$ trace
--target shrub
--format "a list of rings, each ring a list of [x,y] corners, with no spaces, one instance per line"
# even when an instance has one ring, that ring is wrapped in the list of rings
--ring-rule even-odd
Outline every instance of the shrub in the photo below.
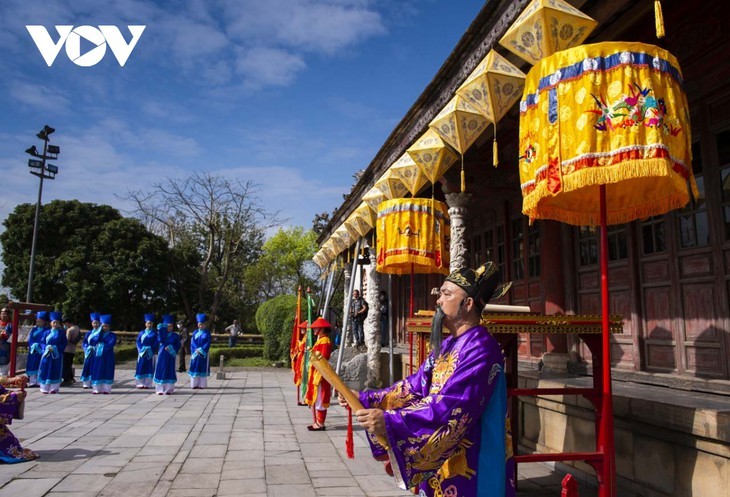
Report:
[[[289,350],[296,309],[296,297],[292,295],[280,295],[261,304],[256,313],[256,323],[264,338],[264,344],[263,357],[268,360],[289,362]]]
[[[211,347],[209,355],[211,362],[211,367],[218,365],[220,355],[224,355],[226,362],[230,359],[235,358],[240,359],[256,357],[263,357],[263,345],[246,345],[244,346],[237,346],[232,348],[215,346]]]
[[[217,366],[218,359],[221,354],[225,356],[226,360],[233,358],[241,358],[262,357],[263,351],[263,345],[251,344],[249,345],[243,345],[232,348],[214,346],[210,348],[211,367]],[[136,345],[131,344],[115,345],[115,364],[131,361],[137,360],[137,350]],[[74,364],[79,365],[83,365],[84,359],[84,354],[83,350],[77,350],[74,359]]]

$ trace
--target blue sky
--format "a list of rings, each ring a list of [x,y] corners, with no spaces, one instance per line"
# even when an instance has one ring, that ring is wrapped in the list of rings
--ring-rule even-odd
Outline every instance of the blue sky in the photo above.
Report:
[[[19,203],[37,201],[38,179],[28,173],[26,147],[43,144],[34,136],[46,123],[57,129],[51,141],[61,147],[58,178],[44,184],[43,201],[70,199],[113,205],[123,211],[129,208],[121,198],[130,190],[146,189],[165,177],[183,177],[196,170],[261,184],[261,204],[292,224],[309,228],[315,213],[334,210],[352,186],[354,173],[366,167],[394,128],[439,69],[485,1],[481,0],[190,0],[164,1],[136,0],[1,0],[0,5],[0,165],[1,176],[0,221]],[[85,68],[72,63],[63,48],[49,68],[24,26],[45,25],[54,41],[58,40],[55,25],[116,25],[129,42],[128,25],[147,25],[124,67],[120,66],[109,49],[97,65]]]

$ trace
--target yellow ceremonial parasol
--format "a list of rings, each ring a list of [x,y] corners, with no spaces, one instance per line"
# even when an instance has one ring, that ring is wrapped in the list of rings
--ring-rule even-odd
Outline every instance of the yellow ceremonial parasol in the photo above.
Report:
[[[353,212],[348,218],[351,226],[358,232],[360,236],[365,237],[372,229],[375,223],[375,214],[366,203],[362,202]]]
[[[323,244],[320,250],[321,252],[327,259],[332,260],[335,256],[336,254],[334,249],[331,244],[328,239],[328,241]]]
[[[325,253],[321,253],[320,252],[319,257],[320,263],[319,261],[318,266],[322,269],[323,269],[331,263],[332,259],[324,254]]]
[[[345,260],[349,262],[350,258],[350,247],[354,244],[357,239],[357,234],[353,234],[353,231],[344,224],[342,224],[337,228],[333,234],[333,237],[337,236],[342,243],[343,247],[342,252],[346,252]]]
[[[670,53],[655,46],[638,43],[606,42],[576,47],[556,54],[543,60],[531,70],[527,77],[525,95],[520,105],[520,151],[519,164],[524,213],[532,219],[553,219],[575,225],[594,226],[599,224],[601,212],[597,201],[599,186],[604,186],[607,194],[607,224],[617,224],[661,214],[686,204],[690,198],[687,183],[691,178],[691,142],[689,116],[678,63]]]
[[[525,9],[515,21],[499,42],[504,47],[529,63],[534,64],[556,52],[580,45],[588,36],[598,23],[568,3],[562,0],[533,0]]]
[[[387,200],[386,196],[384,195],[382,191],[374,187],[363,195],[363,202],[375,213],[377,212],[378,206],[382,201]]]
[[[324,269],[326,266],[328,261],[326,259],[321,253],[317,253],[313,258],[313,260],[317,266],[321,269]]]
[[[335,234],[339,235],[340,239],[344,242],[346,249],[353,245],[356,241],[359,236],[356,231],[344,223],[335,230]]]
[[[493,166],[498,166],[498,155],[496,135],[496,124],[522,95],[524,86],[525,74],[519,69],[492,49],[469,76],[457,91],[457,95],[463,98],[489,121],[494,124]]]
[[[461,192],[465,191],[463,156],[466,151],[486,128],[490,122],[483,115],[466,101],[463,97],[455,95],[431,122],[429,126],[439,134],[443,140],[459,152],[462,156],[461,173]]]
[[[341,238],[341,234],[336,231],[330,236],[329,241],[334,249],[335,255],[339,254],[346,249],[350,245],[347,245],[345,241]]]
[[[611,379],[608,273],[608,246],[607,225],[658,215],[687,204],[689,197],[689,184],[693,186],[689,113],[682,85],[682,74],[676,59],[668,52],[655,46],[638,43],[607,42],[576,47],[556,53],[538,62],[527,75],[524,96],[520,104],[520,178],[523,197],[523,212],[532,219],[552,219],[576,225],[601,225],[601,243],[600,261],[602,306],[602,392],[599,401],[601,422],[598,431],[598,448],[603,457],[599,478],[599,497],[615,497],[615,465]]]
[[[399,176],[394,173],[391,169],[388,169],[375,184],[374,188],[380,191],[386,199],[401,198],[405,196],[408,190]]]
[[[408,154],[422,171],[428,180],[434,185],[452,165],[456,162],[457,158],[456,154],[448,147],[438,133],[432,129],[428,129],[411,147],[406,150]]]
[[[395,163],[390,166],[390,171],[392,171],[393,175],[400,179],[412,196],[415,197],[422,187],[427,183],[428,179],[420,168],[406,151]]]
[[[376,234],[378,241],[377,272],[391,274],[426,273],[437,273],[448,274],[449,264],[447,241],[449,234],[449,224],[448,208],[444,203],[432,199],[414,198],[386,200],[379,205],[376,226]]]
[[[343,222],[342,226],[348,233],[352,242],[352,243],[356,242],[361,235],[357,229],[353,225],[348,218]]]
[[[450,225],[447,205],[434,199],[412,198],[386,200],[378,206],[376,233],[378,241],[377,263],[376,270],[382,273],[403,275],[410,274],[409,315],[413,315],[414,273],[434,273],[449,274],[449,259],[448,238],[450,234]],[[412,334],[410,340],[412,350]]]
[[[367,203],[363,202],[355,209],[354,213],[366,223],[370,227],[374,227],[376,219],[376,213]]]
[[[334,261],[339,253],[339,252],[335,247],[331,239],[329,239],[322,245],[321,251],[325,255],[329,262]]]
[[[347,224],[358,233],[358,237],[366,237],[372,228],[367,225],[364,221],[353,212],[345,221],[346,225]]]

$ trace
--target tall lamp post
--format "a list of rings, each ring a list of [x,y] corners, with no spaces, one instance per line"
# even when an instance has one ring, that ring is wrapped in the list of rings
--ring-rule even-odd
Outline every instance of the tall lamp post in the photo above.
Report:
[[[43,149],[43,153],[39,154],[35,145],[26,150],[26,153],[36,158],[28,160],[28,166],[31,168],[30,173],[40,178],[40,182],[36,207],[31,252],[26,302],[32,302],[32,284],[34,272],[34,262],[36,250],[37,234],[38,230],[43,184],[44,179],[53,180],[58,172],[58,166],[51,164],[47,164],[47,160],[57,160],[60,149],[58,146],[49,144],[49,135],[55,132],[55,129],[45,124],[44,128],[35,136],[44,141]]]

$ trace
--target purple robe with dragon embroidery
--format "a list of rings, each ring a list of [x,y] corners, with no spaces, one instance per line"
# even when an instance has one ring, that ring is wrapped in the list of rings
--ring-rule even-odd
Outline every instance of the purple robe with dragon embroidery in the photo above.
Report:
[[[17,416],[20,403],[20,400],[15,392],[10,392],[0,385],[0,463],[15,463],[27,461],[34,459],[38,457],[34,452],[28,449],[23,449],[18,440],[9,429],[7,425],[11,424],[13,418]]]
[[[499,344],[482,326],[476,326],[457,337],[449,336],[443,342],[439,357],[430,355],[415,374],[386,389],[360,393],[360,400],[366,408],[382,408],[385,412],[386,436],[390,446],[389,455],[397,482],[401,488],[418,487],[420,496],[471,497],[515,497],[515,480],[510,431],[506,423],[507,408],[503,353]],[[373,455],[380,460],[387,452],[369,435]]]

